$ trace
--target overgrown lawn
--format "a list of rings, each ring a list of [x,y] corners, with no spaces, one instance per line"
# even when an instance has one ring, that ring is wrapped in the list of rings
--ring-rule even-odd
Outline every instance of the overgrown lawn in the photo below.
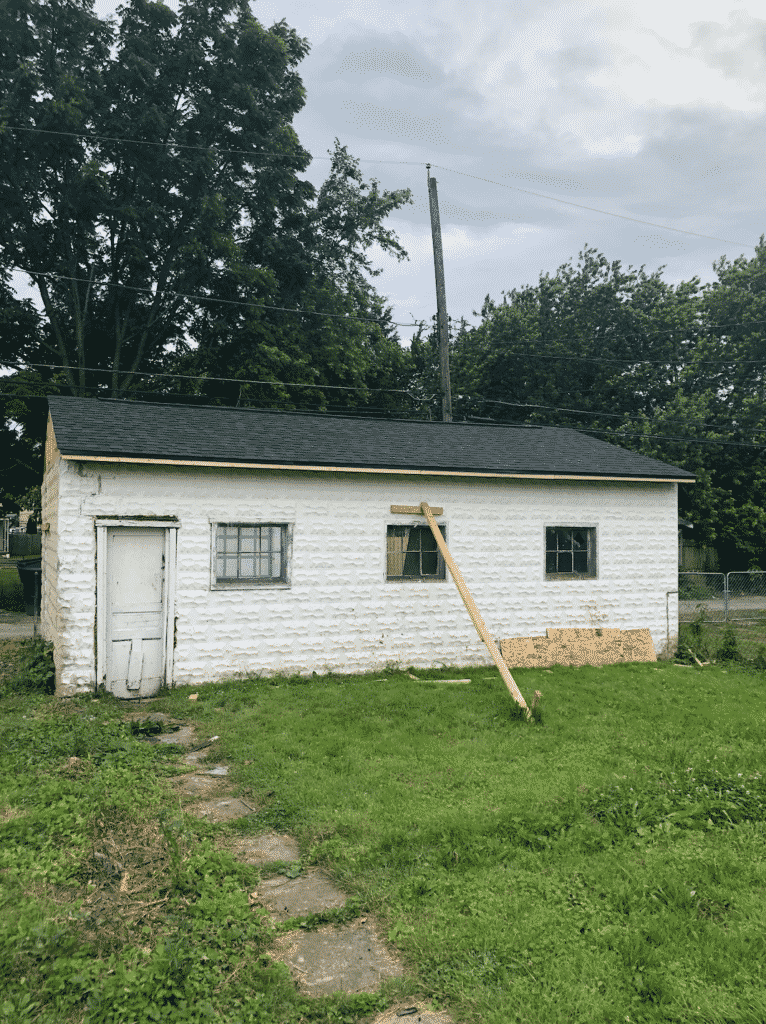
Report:
[[[233,784],[262,810],[228,825],[212,826],[188,819],[172,803],[167,777],[180,769],[177,754],[136,742],[114,700],[77,700],[68,714],[50,698],[5,697],[2,747],[2,952],[8,1021],[178,1021],[367,1021],[397,993],[418,992],[449,1009],[456,1021],[486,1024],[584,1022],[753,1022],[766,1020],[764,905],[766,901],[765,675],[736,665],[684,668],[662,663],[581,669],[519,670],[513,674],[527,699],[542,690],[542,724],[512,719],[510,698],[496,672],[457,668],[417,676],[471,677],[470,686],[428,683],[394,670],[376,677],[320,676],[237,681],[171,693],[151,707],[197,723],[199,735],[219,735],[214,757],[229,765]],[[359,911],[377,914],[411,970],[412,979],[377,996],[313,1001],[298,998],[284,970],[267,959],[273,934],[247,903],[258,870],[239,866],[217,847],[229,837],[276,828],[298,838],[304,865],[320,863],[332,872]],[[121,851],[128,860],[144,845],[157,870],[136,875],[132,899],[120,899],[116,875],[103,878]]]

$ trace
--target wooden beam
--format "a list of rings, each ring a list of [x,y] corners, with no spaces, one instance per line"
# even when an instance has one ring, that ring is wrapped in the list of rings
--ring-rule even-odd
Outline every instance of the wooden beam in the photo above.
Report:
[[[421,510],[420,506],[396,505],[390,505],[390,511],[392,514],[411,515],[421,514]],[[434,515],[439,516],[443,515],[443,508],[437,507],[433,507],[431,510]]]
[[[121,457],[110,455],[77,455],[68,454],[60,456],[66,461],[182,466],[290,471],[295,472],[320,472],[434,476],[480,478],[560,480],[583,481],[672,483],[695,483],[685,478],[673,478],[598,476],[571,474],[540,474],[505,472],[479,472],[456,470],[426,470],[406,468],[396,468],[287,464],[169,459],[149,457]]]
[[[427,521],[444,560],[448,567],[467,610],[481,638],[487,647],[509,691],[517,703],[527,711],[527,719],[531,718],[531,713],[508,668],[501,656],[497,645],[488,630],[457,565],[448,549],[431,509],[427,502],[421,502],[420,509]]]

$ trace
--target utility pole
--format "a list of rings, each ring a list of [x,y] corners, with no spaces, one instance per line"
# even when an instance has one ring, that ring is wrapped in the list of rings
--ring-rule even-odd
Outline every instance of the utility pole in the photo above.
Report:
[[[452,421],[452,407],[449,362],[449,337],[443,262],[443,257],[436,180],[430,176],[430,164],[426,164],[427,174],[435,272],[437,304],[437,319],[439,343],[442,402],[442,420],[446,422]]]

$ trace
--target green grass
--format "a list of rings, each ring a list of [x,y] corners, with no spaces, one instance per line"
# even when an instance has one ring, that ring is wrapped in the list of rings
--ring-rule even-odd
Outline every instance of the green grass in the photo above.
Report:
[[[9,1021],[148,1022],[151,993],[164,1021],[367,1021],[395,995],[311,1001],[297,997],[283,969],[268,964],[270,933],[246,903],[255,869],[238,866],[214,846],[215,837],[274,828],[291,832],[301,843],[302,865],[323,864],[346,890],[358,911],[377,915],[412,972],[397,992],[419,992],[469,1024],[596,1022],[763,1022],[766,1018],[764,906],[766,899],[765,674],[732,664],[704,669],[632,664],[596,669],[517,670],[514,675],[524,695],[542,690],[542,724],[512,719],[509,695],[495,672],[452,667],[438,674],[473,678],[470,686],[433,686],[392,670],[382,678],[333,676],[250,680],[199,688],[196,703],[180,688],[151,707],[197,723],[200,734],[220,736],[215,757],[230,765],[234,784],[262,809],[254,817],[215,827],[182,817],[168,796],[166,776],[177,769],[174,754],[136,743],[113,700],[71,702],[77,713],[64,715],[51,698],[8,696],[3,701],[0,805],[18,812],[0,827],[3,903],[0,940]],[[142,836],[163,869],[142,891],[166,902],[141,925],[121,903],[124,925],[90,923],[79,908],[94,835]],[[72,779],[71,756],[82,758]]]
[[[0,558],[0,610],[16,612],[23,612],[25,608],[23,598],[23,590],[18,573],[17,566],[18,559],[12,559]]]

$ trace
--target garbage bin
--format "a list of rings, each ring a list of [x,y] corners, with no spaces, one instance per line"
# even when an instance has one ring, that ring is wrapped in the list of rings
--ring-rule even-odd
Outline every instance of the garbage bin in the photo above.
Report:
[[[41,601],[41,559],[30,559],[16,563],[23,590],[25,609],[27,616],[40,615]]]

